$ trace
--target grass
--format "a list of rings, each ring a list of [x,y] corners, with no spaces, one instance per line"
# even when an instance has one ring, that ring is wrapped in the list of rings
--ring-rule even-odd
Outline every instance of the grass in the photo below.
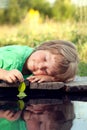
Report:
[[[6,26],[0,27],[1,32],[0,35],[0,45],[4,45],[13,44],[20,44],[32,46],[37,46],[35,45],[39,44],[44,41],[54,39],[61,39],[70,40],[72,33],[75,27],[74,28],[74,23],[71,27],[71,24],[69,22],[65,23],[59,23],[47,20],[46,22],[38,23],[34,24],[32,23],[30,24],[23,22],[19,25],[13,26],[14,27],[10,26]]]
[[[81,61],[78,67],[78,75],[81,76],[87,76],[87,63]]]

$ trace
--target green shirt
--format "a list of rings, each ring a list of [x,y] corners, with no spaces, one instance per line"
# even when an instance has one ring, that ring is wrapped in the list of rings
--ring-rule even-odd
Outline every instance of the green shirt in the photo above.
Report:
[[[19,119],[15,121],[9,121],[4,118],[1,118],[0,121],[0,129],[3,130],[27,130],[26,127],[26,125],[24,121],[20,119]]]
[[[12,45],[10,46],[0,47],[0,68],[2,68],[8,70],[17,69],[22,72],[22,69],[25,62],[28,57],[30,56],[34,49],[27,46],[17,45]],[[20,119],[19,119],[16,121],[9,121],[3,118],[1,118],[0,121],[0,129],[5,130],[26,130],[26,125],[24,121]]]
[[[22,72],[23,66],[27,58],[30,56],[34,49],[30,47],[26,46],[18,45],[10,45],[12,46],[8,46],[0,47],[0,68],[2,68],[8,70],[17,69]]]

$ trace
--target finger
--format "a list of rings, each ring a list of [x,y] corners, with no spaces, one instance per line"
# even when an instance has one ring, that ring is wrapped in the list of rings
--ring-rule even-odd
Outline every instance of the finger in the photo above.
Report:
[[[9,118],[10,118],[14,116],[14,112],[11,112],[10,110],[9,116],[8,114]]]
[[[16,76],[14,75],[13,75],[9,77],[12,83],[13,82],[17,82],[18,80]]]
[[[35,76],[33,76],[31,77],[26,78],[31,82],[35,79]]]
[[[17,112],[11,116],[11,120],[13,121],[18,119],[20,117],[21,113],[21,111],[19,112],[20,111]]]
[[[37,82],[41,79],[37,77],[37,78],[32,79],[31,81],[32,83]]]
[[[44,80],[39,80],[38,83],[40,83],[44,82]]]
[[[26,78],[29,80],[31,80],[35,78],[35,76],[31,76]]]
[[[45,79],[41,79],[37,82],[40,83],[47,81]]]
[[[19,80],[18,79],[16,76],[12,75],[13,76],[9,76],[6,81],[8,81],[10,83],[15,83]]]
[[[13,80],[10,78],[9,77],[6,81],[10,83],[13,83]]]
[[[15,70],[11,70],[9,73],[9,77],[13,77],[15,78],[11,78],[15,81],[17,78],[17,80],[22,81],[24,80],[22,73],[18,70],[14,69]]]
[[[15,79],[16,79],[21,82],[25,81],[24,80],[22,73],[20,71],[16,70],[14,74]]]
[[[9,76],[8,75],[5,79],[6,82],[13,83],[13,81],[11,77]]]
[[[7,75],[6,80],[7,82],[12,83],[16,83],[18,81],[22,82],[24,80],[22,75],[21,77],[20,74],[14,73],[16,74],[12,73],[9,73],[11,74]]]
[[[10,114],[10,110],[6,110],[4,113],[4,118],[6,115],[6,117]]]

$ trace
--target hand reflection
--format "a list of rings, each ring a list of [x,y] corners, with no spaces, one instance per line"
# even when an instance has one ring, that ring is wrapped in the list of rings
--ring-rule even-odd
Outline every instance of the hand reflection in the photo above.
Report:
[[[21,111],[15,112],[14,112],[10,110],[7,110],[3,111],[5,110],[0,110],[0,118],[5,118],[10,121],[14,121],[18,119],[19,119],[20,115],[21,115]]]

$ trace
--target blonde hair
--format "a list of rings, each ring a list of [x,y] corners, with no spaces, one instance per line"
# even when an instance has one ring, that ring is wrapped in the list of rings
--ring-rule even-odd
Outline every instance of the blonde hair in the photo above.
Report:
[[[60,81],[65,82],[73,80],[77,72],[78,64],[78,60],[79,62],[78,57],[77,50],[75,45],[71,42],[62,40],[51,40],[53,41],[48,41],[43,43],[35,49],[35,51],[40,50],[47,50],[51,52],[52,54],[59,55],[60,53],[61,57],[62,55],[61,62],[58,61],[58,59],[56,59],[56,63],[55,67],[56,71],[55,77],[57,81]]]

